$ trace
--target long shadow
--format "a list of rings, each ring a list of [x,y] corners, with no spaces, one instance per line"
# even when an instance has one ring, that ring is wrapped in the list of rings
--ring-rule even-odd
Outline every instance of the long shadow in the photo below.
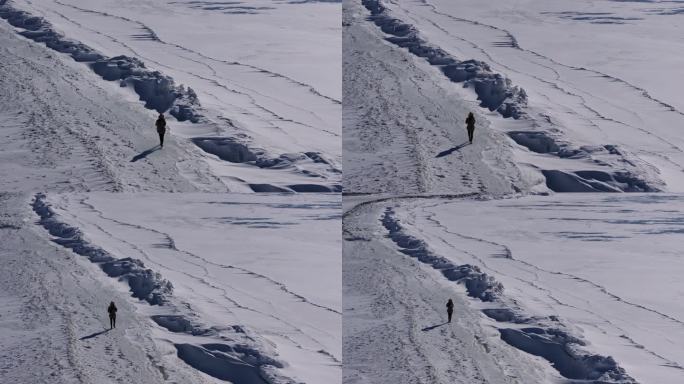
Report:
[[[446,156],[464,147],[470,143],[466,141],[466,142],[463,143],[453,148],[443,151],[438,154],[437,154],[436,158],[438,158]]]
[[[110,331],[110,329],[105,329],[105,330],[93,333],[93,334],[85,336],[79,339],[80,340],[85,340],[93,338]]]
[[[444,325],[448,324],[448,322],[443,322],[445,323],[438,324],[431,326],[426,327],[422,329],[423,332],[427,332],[439,327],[443,326]]]
[[[137,162],[137,161],[145,158],[152,153],[162,148],[158,145],[144,151],[132,158],[131,162]]]

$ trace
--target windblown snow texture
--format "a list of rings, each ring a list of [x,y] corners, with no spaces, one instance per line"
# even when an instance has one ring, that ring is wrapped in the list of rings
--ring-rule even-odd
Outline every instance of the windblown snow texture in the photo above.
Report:
[[[427,60],[431,64],[440,67],[442,72],[452,81],[458,83],[464,83],[464,87],[472,87],[481,102],[481,106],[500,113],[504,117],[511,117],[518,119],[525,115],[524,109],[527,105],[527,95],[523,89],[513,85],[510,79],[498,73],[493,72],[485,62],[474,60],[459,61],[439,47],[435,47],[420,37],[418,32],[413,26],[391,16],[387,11],[380,0],[362,0],[363,5],[371,12],[373,22],[386,33],[392,35],[386,39],[392,43],[408,49],[412,53]]]
[[[130,258],[117,259],[101,248],[91,244],[84,238],[83,234],[79,229],[59,221],[51,207],[46,203],[44,194],[37,194],[33,203],[33,208],[40,218],[39,222],[51,235],[55,236],[54,242],[72,250],[79,255],[87,257],[91,262],[98,264],[107,275],[128,283],[133,297],[146,301],[152,305],[161,305],[168,301],[168,297],[173,293],[173,285],[158,273],[146,268],[142,261]]]
[[[501,339],[512,346],[531,354],[542,357],[551,363],[560,374],[568,379],[585,380],[598,384],[607,383],[636,384],[635,380],[628,375],[613,358],[590,353],[582,348],[585,344],[582,340],[571,335],[564,325],[554,316],[544,318],[525,316],[520,308],[513,309],[503,297],[504,286],[472,264],[456,265],[449,260],[432,252],[424,241],[407,234],[396,217],[393,209],[388,207],[380,221],[389,232],[390,239],[400,247],[400,252],[416,258],[438,270],[449,280],[464,283],[469,296],[479,299],[484,302],[498,303],[502,308],[482,310],[485,315],[501,323],[509,323],[509,327],[499,327]],[[523,328],[512,326],[521,324],[529,325]]]
[[[50,48],[62,53],[68,54],[77,61],[90,63],[92,69],[103,78],[110,81],[119,80],[122,86],[132,86],[147,108],[156,110],[161,113],[167,111],[179,121],[187,121],[198,122],[201,117],[198,111],[200,105],[197,96],[193,90],[180,85],[176,85],[173,79],[164,75],[160,72],[147,69],[141,60],[125,56],[120,56],[109,58],[80,42],[69,39],[54,29],[50,22],[41,17],[38,17],[12,7],[8,0],[0,0],[0,18],[6,19],[12,26],[23,29],[20,34],[34,41],[44,43]]]

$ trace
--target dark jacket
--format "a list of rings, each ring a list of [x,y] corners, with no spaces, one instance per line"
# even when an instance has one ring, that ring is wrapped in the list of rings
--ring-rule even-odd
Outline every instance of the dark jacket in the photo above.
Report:
[[[160,116],[156,121],[156,127],[158,132],[160,132],[165,131],[166,127],[166,122],[163,116]]]
[[[108,308],[107,310],[110,316],[115,316],[115,315],[117,311],[117,307],[112,303],[111,303]]]
[[[450,301],[452,300],[448,301],[446,305],[448,313],[449,312],[453,312],[454,305],[452,301]]]
[[[467,125],[468,128],[474,128],[475,123],[475,119],[473,115],[469,115],[466,119],[465,121]]]

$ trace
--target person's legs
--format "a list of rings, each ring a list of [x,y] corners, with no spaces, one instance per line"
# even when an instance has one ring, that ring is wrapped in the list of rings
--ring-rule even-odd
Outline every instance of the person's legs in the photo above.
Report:
[[[158,131],[160,142],[160,146],[163,147],[164,141],[164,136],[165,132],[163,131]]]
[[[448,313],[448,321],[450,324],[452,316],[452,312],[450,310]]]
[[[116,315],[114,315],[112,319],[113,321],[113,328],[117,327],[116,326]]]
[[[111,330],[114,326],[114,319],[112,315],[110,315],[110,328]]]

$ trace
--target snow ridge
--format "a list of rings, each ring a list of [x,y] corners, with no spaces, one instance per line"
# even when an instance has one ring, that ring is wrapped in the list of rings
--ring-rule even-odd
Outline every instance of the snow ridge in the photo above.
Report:
[[[98,264],[107,275],[128,283],[133,297],[146,301],[152,305],[164,305],[173,291],[173,285],[167,280],[163,279],[160,274],[146,268],[143,262],[137,259],[127,258],[117,259],[100,247],[91,244],[84,238],[83,234],[79,229],[59,221],[56,214],[47,203],[45,194],[40,193],[35,196],[33,203],[33,209],[40,218],[39,223],[52,235],[56,237],[53,241],[62,246],[70,249],[79,255],[87,257],[91,262]]]
[[[59,52],[68,54],[76,61],[89,63],[94,72],[109,81],[119,80],[122,86],[131,85],[147,108],[156,110],[161,113],[168,110],[170,114],[180,121],[187,121],[198,122],[202,116],[198,111],[200,104],[194,91],[181,85],[176,85],[173,79],[157,71],[151,71],[138,59],[122,56],[108,58],[95,50],[80,42],[68,38],[55,30],[50,22],[41,17],[33,16],[29,13],[12,7],[7,0],[0,0],[0,18],[6,19],[12,26],[24,29],[18,33],[34,41],[44,43],[50,48]]]
[[[503,285],[490,276],[484,273],[476,266],[467,264],[463,265],[456,265],[443,257],[435,255],[429,250],[425,242],[405,233],[398,220],[394,216],[394,211],[388,207],[381,221],[383,225],[389,232],[389,237],[401,248],[400,252],[415,258],[424,263],[432,265],[436,269],[440,270],[445,277],[449,280],[464,284],[469,296],[480,299],[481,301],[488,302],[495,301],[503,292]]]
[[[545,359],[564,377],[574,380],[580,380],[597,384],[634,384],[638,383],[611,357],[592,353],[583,348],[587,345],[585,341],[572,335],[569,329],[555,316],[542,317],[526,315],[518,304],[503,295],[504,288],[502,284],[473,265],[457,265],[442,256],[435,255],[424,241],[407,234],[391,207],[387,207],[381,221],[383,225],[389,232],[389,237],[400,248],[400,252],[417,259],[440,271],[449,280],[464,284],[468,295],[483,301],[497,304],[501,308],[489,308],[481,310],[485,315],[502,325],[498,328],[501,339],[513,347]]]
[[[276,369],[285,367],[283,363],[262,351],[266,348],[265,343],[259,341],[259,336],[249,332],[243,326],[235,325],[228,327],[206,327],[190,319],[196,316],[193,312],[180,315],[182,307],[191,312],[189,303],[175,304],[173,298],[173,285],[158,273],[146,268],[141,260],[130,258],[116,258],[102,248],[87,241],[82,231],[59,220],[59,216],[46,200],[47,196],[43,193],[37,193],[32,203],[33,210],[39,217],[38,223],[46,229],[54,238],[54,242],[73,251],[77,254],[86,257],[92,262],[98,264],[107,275],[128,283],[132,296],[156,306],[166,308],[174,314],[150,316],[155,323],[173,333],[182,333],[192,336],[202,337],[203,343],[194,344],[186,343],[174,343],[178,357],[192,367],[218,379],[251,384],[295,384],[292,380],[281,375]],[[218,342],[206,343],[208,337],[214,337]]]
[[[432,45],[420,37],[419,33],[415,27],[391,16],[387,11],[380,0],[362,0],[363,5],[371,12],[371,20],[384,32],[391,35],[386,40],[394,44],[408,49],[413,54],[426,59],[430,64],[440,67],[441,71],[452,81],[458,83],[463,83],[465,87],[472,87],[478,96],[482,106],[499,113],[505,118],[511,117],[517,119],[527,115],[523,110],[527,105],[527,96],[524,89],[513,85],[510,79],[501,74],[493,72],[487,63],[477,60],[460,61],[440,48]]]

